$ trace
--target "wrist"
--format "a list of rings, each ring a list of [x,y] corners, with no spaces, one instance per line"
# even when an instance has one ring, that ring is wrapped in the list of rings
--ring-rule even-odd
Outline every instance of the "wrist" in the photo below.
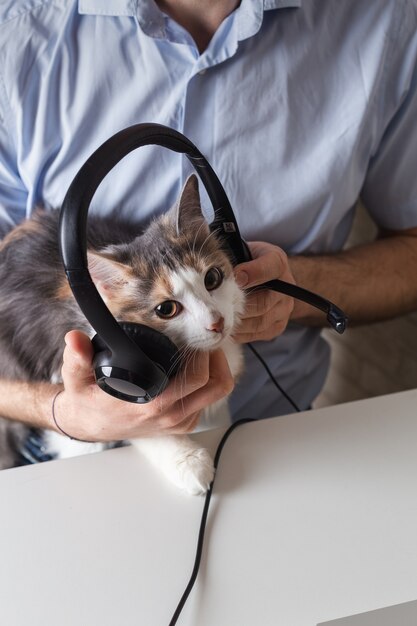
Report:
[[[295,280],[296,285],[300,287],[308,288],[305,283],[305,277],[303,271],[303,258],[299,256],[294,256],[292,257],[288,257],[288,261],[291,272]],[[294,298],[294,307],[289,319],[295,322],[302,321],[308,313],[310,308],[307,304],[300,300]]]
[[[57,418],[57,401],[58,399],[64,391],[64,388],[62,388],[57,391],[53,397],[51,405],[51,414],[54,428],[59,434],[63,435],[71,440],[86,443],[92,443],[92,441],[84,439],[79,438],[71,434],[62,428]]]
[[[299,256],[295,256],[288,259],[291,271],[298,286],[309,290],[322,296],[324,296],[319,287],[320,283],[320,267],[315,261],[314,257]],[[316,308],[300,300],[294,299],[294,307],[290,317],[290,321],[309,326],[324,326],[326,323],[326,319],[322,312]]]
[[[58,431],[51,417],[51,407],[55,398],[63,389],[63,385],[49,385],[46,384],[35,386],[33,390],[33,412],[34,416],[33,419],[39,422],[38,426],[45,429]]]

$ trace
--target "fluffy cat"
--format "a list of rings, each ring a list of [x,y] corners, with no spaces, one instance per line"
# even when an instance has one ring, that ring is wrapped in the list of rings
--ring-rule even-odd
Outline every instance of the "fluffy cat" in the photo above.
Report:
[[[117,319],[143,323],[165,333],[185,355],[200,350],[223,349],[233,375],[237,378],[242,368],[242,349],[230,338],[244,308],[244,295],[235,282],[230,261],[215,236],[210,232],[201,210],[197,178],[193,174],[187,181],[175,206],[167,213],[156,219],[140,234],[135,233],[131,225],[111,219],[89,216],[88,255],[90,273],[106,304]],[[58,251],[57,234],[59,211],[38,211],[33,217],[11,231],[0,244],[0,377],[10,379],[59,382],[65,333],[74,328],[84,331],[91,337],[94,333],[75,302],[65,277]],[[208,452],[187,436],[161,436],[131,441],[176,484],[192,494],[205,493],[213,476],[213,464]],[[13,452],[27,436],[28,427],[0,418],[0,467],[11,467],[15,463]],[[85,444],[71,440],[53,431],[44,431],[46,450],[60,458],[109,447],[105,444]],[[206,409],[201,419],[205,427],[215,426],[227,403],[225,399]]]

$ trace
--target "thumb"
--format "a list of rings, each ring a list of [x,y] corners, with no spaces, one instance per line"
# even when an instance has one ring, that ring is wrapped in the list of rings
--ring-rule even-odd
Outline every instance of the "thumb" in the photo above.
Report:
[[[270,257],[260,257],[248,262],[240,264],[235,268],[235,280],[240,288],[248,288],[260,285],[276,277],[276,270],[274,267]]]
[[[65,387],[75,390],[83,387],[94,381],[94,377],[92,365],[93,353],[93,348],[90,340],[87,335],[80,331],[74,330],[66,334],[65,339],[66,345],[63,356],[63,360],[62,375]]]
[[[280,277],[285,278],[286,268],[286,255],[284,251],[277,246],[263,242],[249,242],[249,246],[253,257],[251,261],[245,262],[238,265],[235,269],[235,279],[240,288],[250,288]]]

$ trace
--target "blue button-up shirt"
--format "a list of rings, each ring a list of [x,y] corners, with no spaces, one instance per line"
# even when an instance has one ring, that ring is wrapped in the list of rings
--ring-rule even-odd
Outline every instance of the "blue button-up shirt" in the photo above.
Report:
[[[357,197],[361,196],[374,219],[382,228],[399,229],[417,226],[417,95],[417,6],[415,0],[321,0],[244,0],[219,28],[202,55],[188,32],[159,10],[152,0],[5,0],[0,7],[0,233],[30,215],[36,205],[59,206],[74,175],[92,151],[117,130],[141,122],[157,122],[173,127],[187,135],[208,158],[228,192],[242,233],[247,240],[265,240],[283,247],[290,254],[339,251],[347,238]],[[141,223],[172,205],[191,167],[186,158],[153,145],[131,153],[104,179],[93,200],[91,211],[120,214]],[[329,353],[317,330],[291,326],[282,337],[259,346],[276,375],[303,408],[309,404],[323,384]],[[279,398],[260,365],[248,353],[246,372],[231,401],[235,416],[261,416],[292,410],[285,400]],[[208,218],[211,209],[205,198]]]

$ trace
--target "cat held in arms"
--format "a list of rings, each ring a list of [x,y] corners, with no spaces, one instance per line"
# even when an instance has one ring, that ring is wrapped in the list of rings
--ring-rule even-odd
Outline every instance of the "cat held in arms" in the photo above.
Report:
[[[184,359],[192,359],[197,351],[223,350],[233,376],[238,378],[243,366],[242,348],[231,338],[244,310],[244,293],[235,282],[231,263],[216,237],[210,230],[201,209],[197,177],[192,174],[186,182],[177,203],[165,214],[153,220],[145,230],[137,234],[131,226],[113,218],[88,217],[88,260],[91,276],[104,301],[116,319],[144,324],[165,333],[177,347]],[[31,219],[14,228],[0,243],[0,378],[14,380],[60,382],[65,333],[73,329],[82,330],[92,338],[94,332],[80,310],[67,283],[58,248],[59,211],[38,210]],[[213,462],[208,452],[186,434],[132,439],[133,444],[177,486],[192,494],[200,494],[206,491],[214,475]],[[29,427],[0,417],[0,469],[15,466],[15,451],[28,435]],[[45,450],[56,458],[74,456],[107,448],[110,444],[90,444],[72,440],[52,430],[42,432]],[[201,421],[216,427],[216,416],[224,413],[226,398],[205,409]],[[181,367],[175,384],[181,384]]]

